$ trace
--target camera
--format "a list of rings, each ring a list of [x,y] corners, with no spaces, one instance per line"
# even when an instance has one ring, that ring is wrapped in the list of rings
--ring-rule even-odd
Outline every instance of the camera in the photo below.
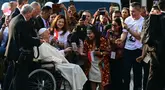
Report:
[[[82,17],[81,17],[84,22],[86,19],[86,15],[82,15]]]

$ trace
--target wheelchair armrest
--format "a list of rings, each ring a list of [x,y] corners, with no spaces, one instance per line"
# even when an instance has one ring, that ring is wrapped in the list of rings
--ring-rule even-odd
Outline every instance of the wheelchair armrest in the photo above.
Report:
[[[38,63],[43,64],[53,64],[54,66],[55,62],[53,61],[45,61],[41,59],[40,60],[39,58]]]

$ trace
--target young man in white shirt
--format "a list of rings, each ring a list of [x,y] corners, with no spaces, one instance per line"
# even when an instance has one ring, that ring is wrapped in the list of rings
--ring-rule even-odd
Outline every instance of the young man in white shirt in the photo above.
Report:
[[[140,36],[142,29],[144,19],[141,15],[141,5],[139,3],[135,2],[132,2],[130,6],[130,15],[132,15],[128,17],[123,24],[123,32],[120,39],[116,40],[116,43],[119,44],[125,41],[124,60],[124,71],[123,69],[124,77],[124,90],[129,90],[130,80],[130,74],[131,68],[133,68],[133,72],[134,90],[140,90],[142,87],[142,68],[141,63],[136,62],[136,58],[140,56],[142,51],[141,49],[142,47],[142,43],[138,40],[140,40]]]

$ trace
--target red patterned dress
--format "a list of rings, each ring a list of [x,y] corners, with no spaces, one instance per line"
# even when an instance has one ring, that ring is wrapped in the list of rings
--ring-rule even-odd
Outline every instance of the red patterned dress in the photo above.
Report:
[[[101,55],[96,57],[100,58],[98,59],[100,60],[98,64],[99,64],[99,66],[101,73],[101,84],[104,86],[108,85],[110,82],[110,71],[109,60],[109,56],[107,55]],[[100,48],[99,46],[98,50],[103,51],[107,51],[109,50],[107,40],[105,38],[101,37],[100,40]],[[84,43],[84,51],[87,55],[88,53],[89,52],[95,50],[96,47],[92,44],[94,43],[91,43],[85,40]],[[85,67],[85,71],[84,71],[87,76],[88,76],[91,66],[91,62],[88,60],[87,62],[86,60]]]

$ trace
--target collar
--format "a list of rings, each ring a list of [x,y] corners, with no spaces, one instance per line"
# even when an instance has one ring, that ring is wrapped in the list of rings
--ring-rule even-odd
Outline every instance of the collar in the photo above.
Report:
[[[21,7],[20,9],[17,5],[18,10],[21,11]]]
[[[20,14],[24,17],[25,21],[27,21],[24,15],[22,14]]]
[[[46,24],[47,24],[47,21],[43,18],[41,17],[42,20],[44,24],[44,27],[48,28]]]

